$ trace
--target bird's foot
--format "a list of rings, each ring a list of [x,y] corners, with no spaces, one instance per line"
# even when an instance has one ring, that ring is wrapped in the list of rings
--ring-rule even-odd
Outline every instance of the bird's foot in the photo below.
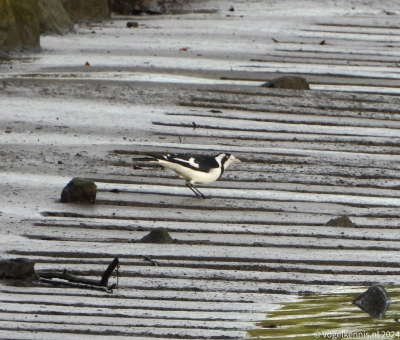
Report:
[[[205,199],[206,197],[195,187],[191,184],[190,183],[186,183],[186,185],[196,196],[196,198],[200,198]]]

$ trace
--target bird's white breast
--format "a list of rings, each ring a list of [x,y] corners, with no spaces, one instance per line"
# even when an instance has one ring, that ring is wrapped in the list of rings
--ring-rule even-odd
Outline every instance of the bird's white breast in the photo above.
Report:
[[[219,177],[221,173],[221,168],[215,168],[211,169],[208,173],[194,170],[175,163],[168,162],[161,159],[162,160],[158,160],[159,164],[174,171],[182,178],[186,180],[192,184],[207,184],[216,181]]]

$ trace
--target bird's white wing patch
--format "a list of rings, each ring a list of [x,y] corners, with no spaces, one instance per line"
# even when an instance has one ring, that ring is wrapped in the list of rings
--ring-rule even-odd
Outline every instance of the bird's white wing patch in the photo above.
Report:
[[[191,157],[189,160],[185,160],[180,158],[175,158],[173,159],[178,161],[187,163],[193,167],[198,168],[199,168],[199,164],[195,162],[195,158]]]

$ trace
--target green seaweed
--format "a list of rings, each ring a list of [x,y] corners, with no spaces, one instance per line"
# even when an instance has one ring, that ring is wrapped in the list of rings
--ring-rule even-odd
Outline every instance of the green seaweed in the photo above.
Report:
[[[265,320],[256,323],[256,328],[248,331],[249,339],[284,339],[293,338],[305,340],[318,339],[355,339],[368,338],[385,339],[400,338],[400,286],[390,286],[385,288],[391,298],[392,302],[384,318],[374,319],[350,302],[365,291],[365,286],[342,293],[301,297],[296,301],[283,304],[281,308],[268,313]]]

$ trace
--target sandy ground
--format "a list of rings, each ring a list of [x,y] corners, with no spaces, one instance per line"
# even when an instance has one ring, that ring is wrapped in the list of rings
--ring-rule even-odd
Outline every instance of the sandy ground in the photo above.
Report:
[[[195,5],[198,12],[180,15],[128,17],[114,17],[109,23],[76,25],[76,33],[61,37],[41,37],[41,54],[27,55],[0,63],[0,203],[0,254],[2,258],[24,256],[39,259],[38,270],[62,268],[70,253],[78,254],[82,262],[75,265],[83,272],[102,268],[105,263],[88,263],[84,259],[94,253],[108,261],[116,253],[131,259],[121,294],[128,294],[132,288],[168,286],[171,292],[156,301],[152,313],[161,307],[165,298],[174,301],[173,293],[200,285],[205,291],[202,297],[207,313],[217,307],[208,294],[227,294],[227,305],[220,306],[233,318],[245,318],[229,335],[238,337],[276,303],[294,299],[291,295],[258,294],[262,287],[296,294],[300,291],[325,292],[340,291],[342,285],[362,285],[371,279],[361,269],[354,275],[333,275],[322,270],[316,274],[303,274],[304,270],[328,260],[332,269],[354,270],[346,261],[369,267],[362,261],[391,263],[397,261],[397,210],[400,203],[397,192],[400,183],[397,146],[400,138],[398,116],[400,105],[398,98],[399,60],[398,16],[400,7],[397,1],[207,1]],[[133,170],[131,158],[135,153],[181,151],[216,153],[222,148],[244,159],[243,164],[233,166],[224,179],[202,190],[215,198],[202,202],[192,198],[182,182],[171,173],[143,165],[143,169]],[[92,206],[61,205],[58,201],[63,187],[75,176],[95,178],[102,203]],[[225,257],[234,265],[241,258],[257,262],[286,260],[292,264],[302,260],[303,270],[270,273],[250,272],[217,271],[214,267]],[[260,89],[259,84],[282,73],[300,74],[310,80],[313,91],[306,93]],[[165,226],[190,245],[161,248],[130,243],[157,226]],[[170,269],[173,255],[210,261],[210,267],[202,271]],[[360,229],[321,228],[329,219],[343,214],[351,216]],[[248,305],[235,314],[235,299],[240,299],[235,280],[243,283],[242,294],[253,294],[258,303]],[[143,252],[167,262],[164,267],[136,267]],[[389,284],[398,282],[397,274],[379,276],[379,265],[373,266],[373,279]],[[196,336],[225,336],[226,330],[201,331],[194,326]],[[18,305],[30,315],[29,308],[11,292],[9,305]],[[139,22],[139,29],[125,28],[127,20]],[[180,306],[177,318],[192,314]],[[109,190],[116,188],[123,192],[117,199]],[[10,325],[6,336],[18,338]],[[157,337],[170,332],[170,323]],[[219,116],[210,113],[211,108],[221,111]],[[220,275],[228,282],[212,281]],[[20,327],[32,327],[17,320]],[[244,308],[254,314],[245,316]],[[179,322],[173,329],[183,329]]]

